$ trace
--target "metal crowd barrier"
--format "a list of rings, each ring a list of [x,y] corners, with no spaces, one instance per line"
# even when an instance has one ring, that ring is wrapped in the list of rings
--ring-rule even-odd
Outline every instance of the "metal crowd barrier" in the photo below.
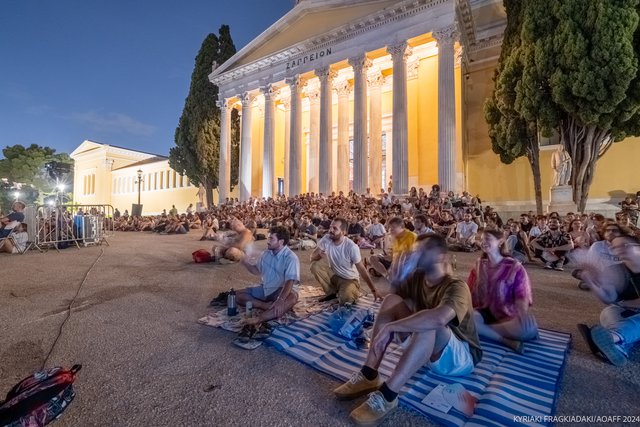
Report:
[[[51,248],[60,249],[72,246],[79,248],[82,246],[97,245],[104,243],[108,244],[107,238],[114,234],[114,223],[113,219],[114,209],[111,205],[36,205],[27,207],[25,218],[28,229],[29,241],[33,247],[43,250]]]

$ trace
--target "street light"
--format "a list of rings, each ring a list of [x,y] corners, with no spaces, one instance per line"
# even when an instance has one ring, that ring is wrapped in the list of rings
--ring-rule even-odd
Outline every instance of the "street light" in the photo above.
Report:
[[[141,201],[141,184],[143,181],[142,174],[143,176],[143,172],[140,168],[138,171],[137,169],[137,175],[138,181],[137,179],[138,189],[138,205],[140,205]]]
[[[137,181],[134,183],[137,183],[138,187],[138,203],[132,205],[132,209],[131,214],[133,216],[141,216],[142,214],[141,195],[141,185],[144,180],[143,177],[143,172],[141,169],[137,170]]]
[[[60,206],[64,204],[64,196],[65,184],[60,183],[56,186],[58,202]]]

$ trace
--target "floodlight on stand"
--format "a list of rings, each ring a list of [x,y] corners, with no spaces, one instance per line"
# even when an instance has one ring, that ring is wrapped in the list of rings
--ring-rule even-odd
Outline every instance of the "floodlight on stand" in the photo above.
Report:
[[[21,194],[20,192],[15,192],[14,195],[15,199],[18,200],[20,198]]]
[[[49,206],[55,206],[55,201],[51,199],[52,200],[50,200],[47,202]]]
[[[58,184],[58,186],[57,187],[60,192],[63,192],[65,189],[65,184]]]

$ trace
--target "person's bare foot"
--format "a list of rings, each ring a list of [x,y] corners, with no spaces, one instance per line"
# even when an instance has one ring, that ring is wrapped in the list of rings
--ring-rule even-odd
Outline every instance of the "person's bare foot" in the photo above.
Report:
[[[524,352],[524,342],[517,340],[515,340],[504,338],[503,337],[502,342],[503,344],[508,347],[515,352],[519,354],[523,354]]]

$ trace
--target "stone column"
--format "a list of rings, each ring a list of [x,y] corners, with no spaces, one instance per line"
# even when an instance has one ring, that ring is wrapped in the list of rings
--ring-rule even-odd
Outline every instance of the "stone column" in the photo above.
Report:
[[[432,33],[438,44],[438,178],[440,187],[444,191],[456,190],[456,170],[455,165],[456,155],[455,151],[456,139],[455,96],[454,51],[454,44],[458,36],[457,28],[455,24]]]
[[[319,132],[320,106],[319,87],[316,81],[313,81],[314,84],[308,83],[304,91],[305,95],[309,98],[310,104],[309,157],[307,163],[307,191],[310,192],[318,193],[319,189]]]
[[[333,185],[332,180],[332,172],[333,162],[332,149],[333,145],[332,124],[332,79],[336,76],[336,72],[326,66],[315,71],[320,81],[320,117],[319,140],[319,184],[318,191],[326,195],[331,193]]]
[[[241,142],[240,153],[240,202],[247,201],[251,196],[252,161],[251,152],[251,120],[252,104],[254,95],[246,91],[242,96]]]
[[[384,83],[384,78],[380,71],[377,69],[368,75],[369,91],[369,99],[370,103],[369,110],[370,117],[369,148],[369,186],[372,194],[378,194],[379,188],[386,188],[386,183],[382,182],[382,120],[381,94],[381,90]]]
[[[290,86],[291,96],[290,129],[290,148],[289,153],[290,157],[289,162],[289,195],[294,196],[300,194],[302,189],[301,182],[302,143],[301,126],[301,114],[302,112],[300,94],[300,80],[299,75],[291,78],[286,78],[285,83]]]
[[[273,197],[275,184],[274,172],[275,164],[275,150],[274,146],[275,138],[275,113],[274,90],[272,84],[268,84],[260,89],[263,94],[265,99],[264,114],[264,155],[263,166],[262,197]]]
[[[290,141],[290,97],[285,88],[281,88],[278,94],[281,103],[284,109],[284,115],[285,119],[284,128],[284,157],[283,161],[284,165],[283,172],[284,186],[283,191],[285,195],[289,196],[289,167],[290,163],[289,159]]]
[[[366,100],[367,96],[366,74],[368,69],[371,65],[371,61],[367,59],[366,54],[364,54],[351,58],[347,62],[353,67],[354,75],[354,116],[353,157],[353,189],[356,194],[364,194],[368,183],[368,153],[367,108]]]
[[[343,191],[346,195],[349,191],[349,174],[350,170],[349,159],[349,98],[352,88],[348,80],[344,79],[336,82],[336,90],[338,94],[338,131],[337,154],[337,191]]]
[[[231,117],[231,108],[229,108],[227,99],[217,101],[217,105],[220,110],[220,142],[218,187],[219,191],[219,199],[218,204],[221,205],[229,195],[230,191],[231,153],[231,135],[230,131]]]
[[[397,194],[408,194],[408,133],[406,60],[410,53],[407,42],[403,42],[399,44],[391,46],[387,46],[387,51],[391,54],[393,61],[393,117],[392,134],[393,157],[392,162],[393,188],[393,192]]]

